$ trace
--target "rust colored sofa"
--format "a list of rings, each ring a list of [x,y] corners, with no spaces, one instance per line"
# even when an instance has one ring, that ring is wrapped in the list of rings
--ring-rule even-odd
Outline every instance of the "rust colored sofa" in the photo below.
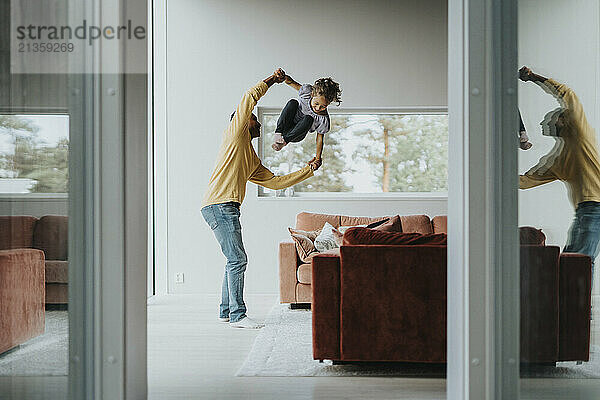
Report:
[[[303,263],[298,256],[295,243],[290,240],[279,242],[279,267],[280,303],[289,303],[293,306],[304,304],[310,304],[312,300],[312,265],[308,263]],[[354,217],[339,215],[322,214],[303,212],[296,215],[296,229],[310,231],[320,229],[327,221],[336,228],[342,226],[351,226],[376,222],[389,217]],[[446,217],[436,217],[431,220],[427,215],[400,216],[403,232],[416,232],[425,234],[430,233],[446,232]]]
[[[362,361],[378,362],[383,361],[442,363],[446,361],[446,304],[447,246],[433,245],[409,246],[369,245],[343,245],[338,250],[319,254],[312,259],[312,268],[313,358],[321,360],[326,359],[345,362]],[[529,363],[551,363],[559,361],[589,361],[591,285],[591,258],[576,254],[561,254],[557,246],[521,246],[521,361]],[[436,217],[438,231],[445,230],[445,217]]]
[[[26,341],[43,333],[45,329],[44,295],[44,255],[42,251],[31,249],[0,250],[0,354]]]
[[[0,250],[27,248],[32,248],[42,250],[45,256],[45,298],[46,304],[68,304],[68,217],[64,216],[47,215],[40,218],[29,216],[0,216]]]

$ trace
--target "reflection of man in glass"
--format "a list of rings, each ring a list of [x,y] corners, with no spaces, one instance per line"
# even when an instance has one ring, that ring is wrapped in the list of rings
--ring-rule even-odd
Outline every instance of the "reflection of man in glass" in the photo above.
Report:
[[[596,133],[587,120],[582,105],[574,92],[567,86],[533,73],[527,66],[520,69],[520,79],[525,82],[530,81],[534,82],[556,98],[560,107],[548,113],[541,124],[544,135],[553,136],[556,140],[555,147],[524,175],[520,175],[520,189],[527,189],[557,180],[563,181],[568,188],[570,199],[576,210],[575,217],[569,232],[568,241],[564,251],[589,255],[594,260],[599,253],[600,231],[600,163],[598,154]]]

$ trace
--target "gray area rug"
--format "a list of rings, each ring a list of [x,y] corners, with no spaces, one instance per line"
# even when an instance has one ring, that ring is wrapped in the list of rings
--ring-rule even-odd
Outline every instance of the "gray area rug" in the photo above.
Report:
[[[61,376],[68,375],[68,311],[46,311],[45,318],[45,333],[35,338],[33,338],[21,345],[0,355],[0,376]]]
[[[312,358],[312,314],[310,310],[291,310],[288,305],[275,304],[265,321],[266,326],[261,329],[249,354],[236,376],[270,376],[275,377],[296,376],[391,376],[420,378],[445,378],[445,365],[435,364],[391,363],[350,364],[332,365],[331,360],[320,363]],[[561,362],[555,367],[535,367],[522,371],[522,378],[600,378],[600,348],[593,345],[590,361],[577,366],[575,362]]]

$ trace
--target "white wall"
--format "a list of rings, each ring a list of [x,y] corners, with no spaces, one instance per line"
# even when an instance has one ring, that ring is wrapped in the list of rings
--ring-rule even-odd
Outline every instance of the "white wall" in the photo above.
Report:
[[[598,130],[600,126],[599,93],[599,28],[600,6],[597,0],[564,1],[560,0],[520,0],[519,5],[519,63],[530,67],[535,71],[545,76],[552,77],[574,89],[583,104],[590,123]],[[542,228],[547,237],[547,243],[563,247],[566,241],[568,229],[574,216],[574,210],[568,199],[565,185],[559,181],[520,192],[519,224]],[[519,164],[520,172],[524,173],[552,148],[555,142],[552,138],[541,135],[540,123],[545,113],[559,106],[555,100],[533,83],[519,83],[519,100],[520,108],[533,148],[527,151],[520,151]],[[599,289],[598,281],[595,282],[595,293]]]
[[[276,67],[281,67],[300,82],[311,82],[322,76],[331,76],[340,83],[343,90],[343,107],[445,106],[447,74],[447,6],[445,0],[377,1],[364,2],[330,1],[210,1],[174,0],[168,2],[167,33],[167,103],[168,189],[168,288],[171,293],[219,292],[225,260],[213,236],[200,214],[200,206],[229,115],[247,88],[271,74]],[[256,293],[278,293],[277,247],[280,240],[288,238],[287,227],[293,226],[296,213],[307,211],[353,215],[379,215],[425,213],[432,216],[447,213],[446,201],[276,200],[257,199],[257,187],[250,183],[242,210],[243,235],[249,262],[246,278],[246,291]],[[277,85],[258,103],[263,106],[281,106],[295,93],[284,85]],[[173,284],[176,272],[185,273],[185,284]]]

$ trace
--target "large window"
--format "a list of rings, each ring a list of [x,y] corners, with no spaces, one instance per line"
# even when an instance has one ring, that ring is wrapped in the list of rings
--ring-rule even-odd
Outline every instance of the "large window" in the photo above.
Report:
[[[337,111],[330,115],[331,129],[325,136],[322,167],[315,173],[315,177],[282,191],[275,191],[263,188],[259,189],[259,196],[296,196],[314,193],[338,193],[342,192],[367,194],[376,193],[447,193],[448,135],[448,120],[446,110],[404,110],[376,112]],[[271,148],[279,111],[275,109],[260,109],[259,114],[263,127],[262,138],[260,142],[261,154],[264,165],[278,175],[286,174],[304,166],[316,154],[316,133],[309,134],[301,143],[291,143],[278,152]]]
[[[35,193],[68,193],[68,167],[69,119],[67,115],[0,115],[0,194]]]

